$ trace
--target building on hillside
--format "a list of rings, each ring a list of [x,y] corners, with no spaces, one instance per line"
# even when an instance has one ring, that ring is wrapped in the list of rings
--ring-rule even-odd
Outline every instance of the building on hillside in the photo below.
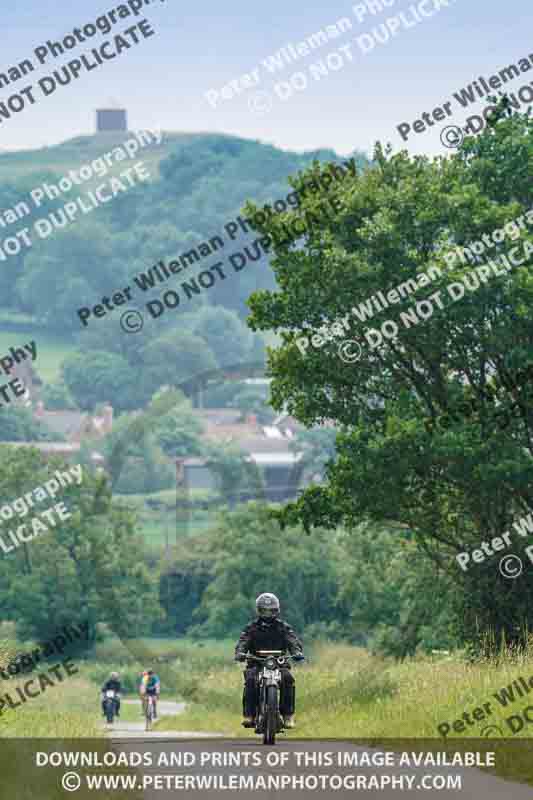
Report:
[[[124,132],[128,130],[127,117],[127,110],[123,108],[102,108],[96,110],[96,133],[120,132]]]

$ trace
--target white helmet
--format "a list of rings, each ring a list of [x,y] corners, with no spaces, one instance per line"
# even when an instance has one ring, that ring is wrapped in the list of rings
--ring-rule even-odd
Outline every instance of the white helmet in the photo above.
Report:
[[[280,604],[278,599],[273,593],[261,593],[256,600],[256,610],[259,617],[263,619],[274,619],[280,614]]]

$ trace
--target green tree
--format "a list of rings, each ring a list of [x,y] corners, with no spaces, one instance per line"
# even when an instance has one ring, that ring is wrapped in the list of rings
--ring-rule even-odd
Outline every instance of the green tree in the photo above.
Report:
[[[272,422],[276,415],[270,406],[267,401],[268,389],[258,386],[250,385],[243,388],[232,400],[231,405],[241,411],[241,419],[244,420],[248,415],[253,414],[257,417],[259,424],[267,425]]]
[[[280,597],[283,618],[288,620],[301,633],[306,626],[321,621],[327,623],[339,619],[335,603],[336,593],[336,570],[338,554],[334,538],[323,531],[315,530],[310,538],[301,535],[301,529],[288,529],[282,534],[277,523],[270,517],[265,506],[251,503],[232,512],[221,512],[217,524],[210,532],[206,556],[211,562],[211,580],[205,590],[197,613],[198,627],[193,630],[197,635],[221,637],[236,636],[255,612],[254,601],[258,594],[265,591],[273,592]]]
[[[182,401],[182,396],[178,391],[165,389],[155,394],[145,411],[138,415],[124,415],[113,427],[113,431],[105,438],[104,449],[112,486],[115,490],[128,457],[141,455],[139,445],[151,432],[152,426],[157,425],[158,420]]]
[[[204,427],[198,417],[193,414],[190,403],[183,396],[183,402],[162,416],[156,423],[153,429],[156,441],[167,457],[174,458],[181,456],[198,456],[204,451],[201,436]]]
[[[200,310],[195,316],[194,321],[193,332],[204,339],[208,344],[220,366],[240,364],[249,359],[253,343],[253,336],[235,313],[224,308],[207,306]]]
[[[46,409],[51,410],[57,410],[68,409],[73,410],[78,408],[70,392],[62,380],[53,383],[45,384],[41,392],[41,398]]]
[[[322,481],[326,474],[327,465],[336,459],[336,443],[337,430],[332,427],[316,427],[311,429],[297,430],[289,445],[292,452],[302,454],[300,466],[306,478],[315,482]]]
[[[182,387],[184,391],[192,393],[198,388],[205,384],[204,373],[211,369],[216,369],[216,360],[212,352],[203,339],[185,332],[173,331],[149,343],[142,351],[142,380],[144,385],[151,390],[150,394],[163,385]]]
[[[114,491],[126,493],[151,493],[172,487],[175,482],[175,470],[159,445],[157,436],[153,429],[145,425],[138,431],[137,435],[131,435],[137,415],[123,414],[116,422],[111,433],[106,436],[102,449],[109,467]],[[120,459],[116,457],[120,454]]]
[[[79,330],[80,322],[75,312],[82,305],[80,298],[87,298],[89,306],[112,288],[123,283],[126,262],[121,257],[120,240],[114,240],[110,235],[109,230],[102,222],[86,221],[63,230],[55,231],[46,241],[36,242],[25,259],[23,273],[17,282],[17,292],[24,308],[30,311],[51,329]]]
[[[178,540],[172,552],[171,560],[167,562],[161,575],[160,586],[160,602],[166,613],[167,632],[174,635],[184,635],[194,622],[194,615],[200,604],[203,594],[211,579],[212,565],[213,558],[209,551],[209,537],[202,534],[198,536],[193,536]]]
[[[62,436],[51,431],[46,424],[34,418],[31,411],[25,408],[18,407],[8,408],[10,407],[0,408],[0,442],[14,442],[23,441],[27,442],[50,441],[58,441]]]
[[[232,506],[241,501],[245,501],[251,497],[255,498],[258,494],[262,495],[264,491],[264,482],[258,467],[241,452],[237,446],[230,444],[209,443],[204,446],[207,457],[206,466],[217,476],[220,493]]]
[[[7,602],[15,615],[20,636],[42,641],[55,635],[63,625],[88,621],[93,632],[98,622],[106,622],[120,637],[148,631],[151,619],[160,615],[156,580],[149,572],[144,560],[143,542],[135,533],[134,518],[126,507],[111,502],[111,495],[104,477],[94,478],[85,470],[81,487],[74,484],[63,489],[62,499],[72,516],[30,542],[26,549],[20,548],[3,560],[4,579],[8,581]],[[56,468],[66,469],[66,465],[57,459],[48,463],[35,451],[25,452],[15,451],[0,469],[1,490],[17,497],[23,486],[27,490],[43,483],[46,474]]]
[[[478,138],[467,137],[459,153],[446,160],[411,159],[406,152],[392,156],[377,145],[373,167],[335,189],[342,206],[334,218],[319,217],[298,251],[288,243],[276,247],[273,264],[281,289],[278,293],[258,292],[251,300],[253,328],[282,330],[283,346],[270,352],[273,403],[310,425],[330,418],[343,429],[337,443],[339,457],[328,473],[328,485],[312,488],[280,514],[282,522],[353,527],[362,517],[408,525],[425,551],[450,572],[462,602],[463,635],[471,638],[492,628],[496,639],[521,640],[520,628],[531,627],[533,590],[524,578],[523,592],[512,592],[493,564],[485,566],[491,577],[485,581],[483,567],[460,573],[454,555],[502,533],[516,515],[533,507],[533,435],[532,378],[527,377],[533,343],[533,282],[527,262],[501,277],[495,277],[459,302],[453,302],[446,288],[451,281],[462,282],[473,267],[458,257],[450,267],[444,256],[456,247],[465,246],[522,215],[532,204],[529,166],[533,155],[533,120],[521,114],[488,126]],[[369,347],[368,325],[359,324],[350,309],[353,297],[368,298],[417,277],[417,303],[440,290],[443,307],[416,325],[404,325],[405,302],[388,307],[387,318],[398,325],[396,339],[384,337],[381,348]],[[344,363],[337,354],[338,340],[319,349],[309,346],[304,357],[294,339],[348,315],[352,328],[347,336],[361,344],[361,357],[355,366]],[[315,194],[293,215],[318,211],[320,200]],[[432,264],[442,271],[432,282],[420,280]],[[260,233],[279,233],[280,220],[271,219]],[[518,258],[523,257],[532,235],[526,225]],[[509,240],[489,250],[490,255],[510,249]],[[307,175],[319,174],[317,164]],[[302,176],[292,182],[298,188]]]
[[[362,523],[350,532],[341,534],[339,542],[342,554],[338,575],[339,586],[338,605],[347,619],[342,632],[354,642],[366,646],[383,654],[402,659],[420,649],[424,651],[454,647],[457,643],[454,613],[451,600],[453,583],[442,569],[424,557],[409,531],[399,527],[386,528],[375,524]]]
[[[92,410],[97,403],[109,402],[118,410],[128,410],[139,406],[140,399],[137,391],[138,379],[125,359],[115,354],[102,351],[92,351],[88,353],[75,353],[67,357],[61,367],[62,379],[75,400],[79,407],[87,411]]]

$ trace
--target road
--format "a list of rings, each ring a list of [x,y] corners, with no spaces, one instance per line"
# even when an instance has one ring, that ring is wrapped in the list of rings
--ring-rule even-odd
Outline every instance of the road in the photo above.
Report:
[[[154,730],[147,734],[145,730],[145,720],[141,716],[139,700],[122,700],[122,705],[131,705],[136,706],[139,710],[139,722],[123,722],[120,718],[114,722],[112,728],[103,723],[110,737],[115,741],[121,741],[125,739],[133,739],[146,740],[148,736],[150,741],[158,738],[165,739],[186,739],[203,738],[214,735],[207,733],[183,731],[158,731]],[[171,715],[176,715],[182,712],[185,707],[185,703],[169,701],[162,701],[158,704],[157,709],[159,718]],[[215,738],[224,734],[214,734]]]
[[[358,755],[359,764],[365,753],[370,757],[383,749],[363,747],[352,742],[340,740],[298,740],[292,733],[290,738],[279,737],[275,748],[263,746],[260,739],[229,739],[218,733],[189,732],[182,730],[144,733],[144,722],[117,724],[111,734],[113,750],[152,754],[152,766],[142,768],[138,775],[146,776],[149,785],[143,791],[143,800],[163,800],[184,793],[199,800],[219,799],[220,792],[237,793],[239,798],[256,798],[297,799],[315,794],[320,800],[353,797],[354,790],[361,796],[377,795],[384,800],[393,800],[410,795],[422,798],[473,800],[533,800],[533,790],[530,786],[510,782],[473,768],[399,765],[397,755],[395,766],[316,766],[320,754],[331,754],[334,763],[344,754]],[[338,789],[333,785],[325,789],[308,787],[273,790],[227,789],[229,776],[252,776],[293,775],[302,778],[313,776],[338,776],[337,781],[344,776],[360,776],[360,784]],[[167,776],[193,776],[197,778],[226,780],[226,786],[188,790],[181,786],[167,785]],[[461,788],[422,788],[421,782],[424,776],[461,777]],[[178,714],[184,709],[184,703],[161,703],[161,714]],[[373,775],[379,781],[386,776],[395,779],[396,786],[386,785],[375,788],[370,781]],[[413,740],[402,743],[401,750],[418,752],[422,746]],[[266,757],[273,759],[288,759],[288,764],[267,765]],[[192,766],[179,765],[179,759],[188,758]],[[439,749],[439,743],[432,742],[433,753]],[[260,765],[254,765],[253,759],[260,759]],[[473,740],[472,751],[476,752],[476,744]]]

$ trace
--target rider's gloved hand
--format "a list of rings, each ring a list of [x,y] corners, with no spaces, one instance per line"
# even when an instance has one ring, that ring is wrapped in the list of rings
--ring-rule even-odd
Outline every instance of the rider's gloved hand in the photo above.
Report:
[[[239,662],[243,662],[246,661],[246,655],[242,653],[239,653],[239,654],[235,656],[235,661]]]
[[[300,662],[305,660],[305,656],[302,654],[304,653],[294,654],[293,657],[294,661],[296,661]]]

